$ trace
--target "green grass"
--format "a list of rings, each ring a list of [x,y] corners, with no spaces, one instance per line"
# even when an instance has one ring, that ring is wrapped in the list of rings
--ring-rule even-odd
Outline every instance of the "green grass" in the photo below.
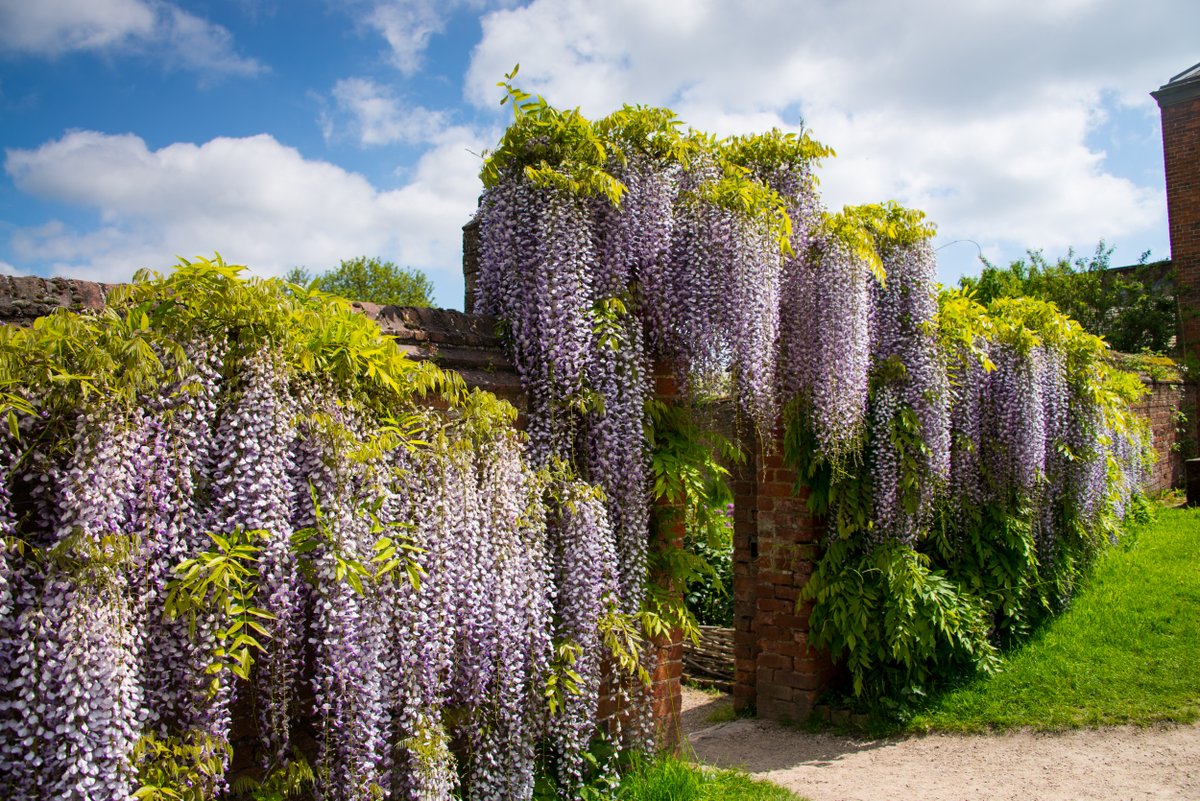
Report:
[[[1006,656],[1000,672],[943,694],[907,723],[908,731],[975,731],[1027,727],[1044,730],[1124,724],[1146,725],[1161,722],[1191,723],[1200,718],[1200,509],[1159,509],[1156,521],[1141,528],[1098,560],[1093,575],[1065,613],[1047,624],[1030,642]]]
[[[721,703],[714,710],[707,715],[705,722],[713,725],[726,722],[730,722],[738,719],[739,715],[731,703]]]
[[[623,778],[617,798],[623,801],[804,801],[801,797],[780,786],[752,778],[740,772],[696,767],[679,758],[663,755],[636,767]]]

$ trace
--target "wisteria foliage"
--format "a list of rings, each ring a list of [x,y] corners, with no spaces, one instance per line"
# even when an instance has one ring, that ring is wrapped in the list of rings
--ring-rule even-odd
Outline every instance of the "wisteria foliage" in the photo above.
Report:
[[[722,141],[680,131],[673,114],[665,109],[627,108],[592,124],[575,112],[559,111],[510,87],[516,117],[498,148],[488,156],[483,173],[485,188],[479,207],[479,271],[475,310],[500,316],[529,400],[529,430],[535,459],[565,461],[604,491],[608,516],[616,532],[621,607],[629,613],[638,611],[645,582],[650,490],[644,425],[655,360],[686,394],[733,380],[743,412],[758,432],[771,432],[778,417],[781,338],[799,350],[804,333],[785,326],[780,317],[799,257],[785,263],[785,254],[806,249],[821,216],[810,167],[827,151],[807,137],[780,134]],[[825,368],[843,370],[830,358]]]
[[[5,463],[0,499],[0,796],[16,799],[123,799],[176,765],[158,764],[143,745],[200,742],[217,759],[214,776],[168,789],[207,798],[234,792],[229,759],[235,720],[252,723],[256,774],[266,781],[288,773],[300,758],[312,765],[314,796],[324,799],[530,799],[538,767],[557,772],[564,796],[572,796],[582,780],[582,754],[597,726],[595,698],[601,681],[600,620],[618,605],[616,541],[602,496],[565,473],[532,469],[512,408],[483,393],[466,394],[456,377],[409,361],[371,323],[338,302],[269,282],[246,282],[220,261],[185,265],[169,277],[144,277],[98,318],[59,314],[31,331],[4,333],[4,365],[23,364],[22,396],[37,412],[17,415],[19,435],[0,438]],[[115,363],[133,337],[153,362]],[[49,342],[79,336],[68,357],[43,358]],[[204,602],[183,615],[169,614],[197,585]],[[568,670],[573,690],[551,704],[546,687],[564,682]],[[443,414],[417,403],[431,391],[452,411]],[[219,599],[207,587],[229,586]]]
[[[1118,537],[1128,516],[1140,508],[1150,450],[1146,424],[1130,408],[1144,390],[1138,378],[1112,368],[1106,346],[1048,304],[1030,299],[996,301],[985,309],[965,293],[942,293],[936,300],[926,244],[915,242],[883,251],[888,280],[874,291],[873,360],[866,415],[872,423],[860,448],[866,470],[809,472],[810,485],[837,526],[802,598],[814,602],[809,638],[849,664],[855,693],[890,703],[927,692],[930,685],[961,669],[992,670],[997,646],[1018,641],[1045,615],[1066,605],[1097,550]]]
[[[508,87],[515,120],[483,166],[477,310],[499,315],[507,328],[515,363],[530,397],[530,429],[538,458],[571,462],[604,491],[622,568],[617,581],[625,610],[637,609],[645,561],[646,517],[630,513],[645,506],[647,453],[636,427],[651,388],[650,363],[673,374],[685,396],[715,385],[732,386],[744,418],[771,448],[782,410],[791,460],[810,489],[810,509],[829,515],[834,536],[855,542],[854,559],[882,548],[927,579],[938,566],[954,575],[962,604],[946,618],[970,617],[973,641],[952,647],[987,653],[985,613],[1004,618],[1003,628],[1023,625],[1018,607],[1054,607],[1064,602],[1096,543],[1114,536],[1139,489],[1147,451],[1143,429],[1127,408],[1138,390],[1105,366],[1105,347],[1045,304],[1000,301],[985,311],[966,296],[939,296],[931,226],[921,214],[890,202],[827,212],[821,204],[812,168],[831,152],[805,135],[765,134],[720,140],[680,128],[668,109],[626,108],[594,123]]]

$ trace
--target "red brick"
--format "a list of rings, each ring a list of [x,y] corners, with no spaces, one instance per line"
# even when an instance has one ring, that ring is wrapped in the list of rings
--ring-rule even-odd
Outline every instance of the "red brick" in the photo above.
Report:
[[[786,600],[774,598],[760,598],[757,602],[757,608],[762,611],[789,613],[793,611],[795,605]]]
[[[816,690],[821,688],[824,683],[824,675],[821,671],[809,673],[808,672],[790,671],[784,674],[777,674],[776,681],[787,686],[792,689],[811,690]]]
[[[766,668],[788,672],[791,672],[793,668],[793,658],[781,654],[771,653],[769,644],[764,644],[764,652],[758,655],[757,665],[759,669]]]
[[[781,483],[769,483],[764,485],[760,485],[758,494],[761,499],[764,496],[774,498],[788,498],[792,497],[792,485],[789,483]]]
[[[771,642],[785,640],[788,635],[788,631],[774,625],[762,624],[756,629],[760,639],[760,643],[765,647],[766,644]]]

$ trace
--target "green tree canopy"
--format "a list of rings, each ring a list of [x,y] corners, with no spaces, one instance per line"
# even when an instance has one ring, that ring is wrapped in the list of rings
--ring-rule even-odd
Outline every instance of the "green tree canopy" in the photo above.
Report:
[[[980,276],[963,276],[959,287],[973,291],[977,300],[985,305],[997,298],[1026,296],[1052,302],[1066,315],[1076,320],[1090,333],[1103,337],[1114,349],[1124,352],[1153,351],[1163,353],[1172,348],[1176,330],[1176,310],[1173,274],[1159,263],[1147,263],[1149,252],[1145,253],[1134,270],[1110,270],[1111,248],[1101,239],[1092,255],[1076,257],[1073,250],[1051,263],[1040,250],[1028,250],[1026,259],[1018,259],[1004,269],[984,260],[985,267]]]
[[[337,268],[314,277],[303,267],[295,267],[286,274],[286,280],[355,301],[362,301],[388,305],[427,307],[432,305],[432,282],[420,269],[401,268],[390,261],[383,261],[379,257],[360,257],[342,261]]]

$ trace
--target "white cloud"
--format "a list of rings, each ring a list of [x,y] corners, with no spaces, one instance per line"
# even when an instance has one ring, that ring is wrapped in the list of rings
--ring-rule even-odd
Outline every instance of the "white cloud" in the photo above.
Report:
[[[412,75],[420,68],[423,55],[432,36],[444,30],[450,8],[455,3],[440,3],[436,0],[404,0],[400,2],[379,3],[367,16],[366,22],[386,39],[391,49],[391,61],[404,75]]]
[[[176,7],[160,6],[162,23],[159,28],[159,34],[163,38],[172,62],[177,61],[192,70],[224,74],[255,75],[267,69],[256,60],[235,55],[233,38],[227,29],[190,14]]]
[[[254,60],[236,55],[229,31],[162,0],[0,0],[0,50],[52,58],[74,51],[111,52],[115,51],[154,52],[172,65],[213,73],[251,75],[263,71],[264,67]]]
[[[987,251],[1082,245],[1166,228],[1161,178],[1147,176],[1143,185],[1122,177],[1093,142],[1110,112],[1127,106],[1142,109],[1151,135],[1158,114],[1147,93],[1196,59],[1194,33],[1200,26],[1200,5],[1188,0],[1130,4],[1117,0],[989,0],[968,3],[912,2],[797,3],[782,0],[730,5],[699,0],[609,0],[534,0],[528,6],[486,14],[463,89],[477,107],[494,107],[500,96],[494,83],[519,60],[518,84],[560,106],[581,106],[585,114],[602,115],[626,102],[669,105],[694,127],[725,134],[804,124],[840,153],[823,172],[823,192],[832,205],[892,197],[931,212],[945,240],[977,239]]]
[[[5,261],[0,260],[0,275],[7,275],[11,276],[19,274],[16,268],[12,265]]]
[[[446,127],[446,116],[443,112],[430,110],[419,106],[408,106],[390,89],[366,78],[348,78],[337,81],[331,93],[336,107],[336,112],[322,114],[322,126],[327,140],[335,137],[342,128],[348,129],[362,144],[370,146],[403,143],[425,142],[436,138]]]
[[[478,152],[483,144],[465,128],[443,130],[413,170],[411,181],[396,190],[380,191],[363,177],[328,163],[310,160],[267,135],[244,138],[218,138],[200,145],[179,143],[151,151],[139,136],[77,131],[32,150],[8,150],[4,168],[22,192],[98,211],[99,225],[89,230],[74,229],[58,222],[18,229],[10,236],[11,251],[18,260],[60,274],[112,281],[126,280],[138,267],[168,268],[176,255],[190,257],[219,251],[229,262],[246,264],[262,275],[280,275],[297,264],[323,270],[355,255],[375,255],[429,272],[443,304],[461,303],[461,230],[478,196]]]
[[[828,108],[812,115],[826,139],[838,143],[839,155],[820,171],[826,199],[832,206],[894,196],[925,211],[941,225],[944,240],[966,238],[1004,242],[1019,252],[1029,246],[1061,251],[1072,245],[1091,246],[1101,236],[1114,240],[1148,230],[1163,222],[1166,198],[1160,186],[1139,186],[1104,170],[1104,155],[1084,145],[1090,124],[1087,109],[1067,104],[1045,103],[984,119],[948,120],[932,125],[891,112],[855,119]]]
[[[24,0],[3,0],[0,4],[0,46],[7,50],[54,56],[73,50],[90,50],[101,49],[151,35],[156,25],[156,14],[152,7],[142,0],[63,0],[43,2],[28,2]]]
[[[908,3],[868,2],[796,4],[790,0],[761,0],[752,4],[723,4],[697,0],[660,0],[652,5],[635,0],[535,0],[526,7],[493,12],[482,19],[484,35],[473,56],[467,82],[467,96],[480,105],[491,105],[496,97],[495,82],[519,60],[524,81],[555,98],[597,114],[634,99],[682,106],[705,98],[731,109],[782,108],[794,103],[838,103],[852,108],[894,105],[915,111],[969,106],[981,112],[1053,89],[1074,88],[1086,95],[1096,86],[1108,86],[1129,102],[1150,104],[1147,92],[1179,70],[1178,61],[1194,54],[1194,29],[1200,21],[1200,9],[1187,0],[1130,6],[1120,0],[1011,0],[949,4],[933,0]]]
[[[389,61],[407,77],[420,71],[424,63],[425,54],[433,37],[445,32],[450,19],[455,13],[464,8],[480,11],[487,8],[502,8],[514,5],[521,0],[358,0],[357,6],[368,5],[367,9],[360,17],[360,21],[384,37],[390,48]]]

